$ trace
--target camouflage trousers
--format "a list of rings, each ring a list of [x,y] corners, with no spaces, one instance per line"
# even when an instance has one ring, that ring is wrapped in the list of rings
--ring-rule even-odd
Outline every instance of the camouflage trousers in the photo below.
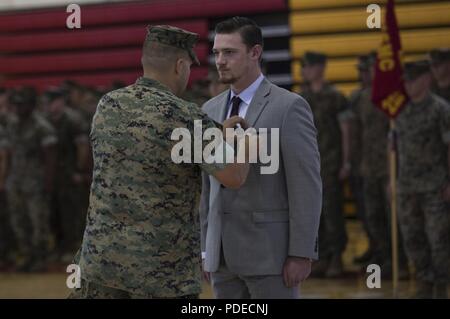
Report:
[[[391,257],[391,218],[389,200],[388,200],[386,187],[388,182],[388,178],[378,177],[366,177],[364,180],[364,193],[366,213],[367,222],[369,231],[373,240],[374,250],[380,259],[380,262],[385,262],[390,263]],[[399,234],[398,239],[399,265],[406,267],[407,265],[407,258],[404,250],[402,237],[400,231]]]
[[[122,290],[104,286],[87,281],[82,278],[80,288],[75,288],[68,297],[68,299],[167,299],[165,298],[156,298],[149,296],[140,295],[132,293]],[[188,295],[184,296],[178,297],[178,299],[198,299],[198,295]]]
[[[18,250],[22,254],[26,256],[35,255],[45,255],[47,249],[49,232],[49,210],[48,201],[41,191],[31,192],[24,192],[15,188],[7,190],[7,199],[11,226],[15,236]]]
[[[57,185],[57,186],[52,197],[51,206],[51,223],[57,243],[57,250],[61,253],[74,253],[79,246],[80,246],[84,229],[86,214],[83,210],[81,195],[80,189],[72,185]]]
[[[448,283],[449,262],[450,254],[449,234],[450,230],[449,221],[449,206],[441,197],[440,191],[422,193],[404,194],[398,194],[398,213],[401,231],[403,236],[406,252],[408,256],[415,266],[417,279],[424,282],[437,283]]]
[[[373,245],[373,239],[369,230],[367,219],[367,215],[365,207],[364,190],[363,186],[364,184],[364,180],[362,176],[352,175],[349,180],[351,191],[355,200],[356,207],[357,213],[356,211],[357,218],[361,221],[363,228],[367,235],[369,240],[369,250],[371,250]]]
[[[328,258],[334,254],[342,254],[345,249],[347,242],[347,237],[344,216],[342,210],[342,186],[337,177],[333,183],[325,183],[323,187],[322,211],[319,230],[319,250],[321,258]]]
[[[9,212],[7,205],[6,196],[5,192],[0,192],[0,263],[5,260],[7,256],[13,249],[15,244],[14,241],[14,235],[11,226]]]

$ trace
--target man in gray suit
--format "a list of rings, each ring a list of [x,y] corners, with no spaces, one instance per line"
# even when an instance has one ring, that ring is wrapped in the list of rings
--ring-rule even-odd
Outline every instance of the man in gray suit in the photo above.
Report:
[[[214,177],[204,174],[200,212],[202,231],[202,249],[205,276],[212,281],[215,298],[298,298],[298,284],[308,277],[311,269],[311,262],[318,257],[318,231],[321,208],[322,191],[320,173],[320,159],[311,109],[306,101],[297,95],[271,84],[261,73],[260,64],[263,47],[261,29],[249,18],[236,17],[217,24],[213,50],[220,79],[223,83],[230,84],[232,88],[204,103],[203,110],[215,121],[222,122],[231,116],[238,115],[245,118],[249,126],[256,129],[267,128],[269,135],[279,129],[279,148],[269,144],[268,149],[278,153],[270,155],[279,157],[279,168],[274,174],[261,174],[262,163],[252,164],[246,183],[238,191],[223,187]]]

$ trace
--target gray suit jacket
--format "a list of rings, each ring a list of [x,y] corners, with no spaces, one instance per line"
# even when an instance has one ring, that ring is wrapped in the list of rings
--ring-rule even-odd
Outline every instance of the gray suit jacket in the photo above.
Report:
[[[262,128],[279,128],[280,135],[279,160],[279,170],[274,174],[263,176],[260,172],[261,163],[252,164],[247,180],[240,189],[234,190],[222,187],[215,178],[203,172],[203,185],[200,206],[200,214],[202,234],[201,251],[206,252],[205,263],[205,271],[216,272],[219,268],[221,245],[228,270],[241,275],[277,275],[282,273],[282,267],[287,256],[298,256],[318,259],[318,243],[317,239],[322,199],[322,185],[320,175],[320,159],[311,109],[306,101],[298,95],[276,86],[264,79],[251,102],[245,118],[251,127]],[[229,89],[204,104],[203,109],[213,120],[222,123],[225,119],[229,94]]]

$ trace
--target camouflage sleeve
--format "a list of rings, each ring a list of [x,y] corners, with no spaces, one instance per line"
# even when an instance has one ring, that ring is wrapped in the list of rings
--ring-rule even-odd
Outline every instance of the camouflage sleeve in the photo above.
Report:
[[[44,119],[40,119],[39,123],[40,125],[40,143],[42,147],[46,147],[49,146],[54,145],[58,142],[55,130],[51,124]]]
[[[75,143],[88,143],[89,141],[89,124],[85,121],[84,121],[82,117],[76,114],[73,116],[72,123],[72,130]]]
[[[349,106],[349,103],[345,96],[339,92],[338,91],[337,98],[337,102],[336,100],[337,106],[337,117],[339,122],[347,121],[348,120],[354,116],[354,114]]]
[[[450,144],[450,104],[444,103],[446,104],[443,104],[441,109],[442,111],[440,117],[440,130],[442,138],[442,139],[446,144]]]
[[[191,132],[191,136],[193,136],[197,139],[201,139],[204,135],[206,130],[210,128],[217,128],[216,124],[202,111],[199,107],[192,103],[190,103],[190,117],[188,127]],[[212,174],[217,171],[223,170],[226,166],[225,159],[217,161],[211,162],[202,157],[202,162],[198,164],[202,170],[209,174]],[[199,120],[201,121],[201,130],[194,131],[194,121]],[[218,148],[226,148],[227,144],[225,143],[219,143]],[[202,143],[202,154],[203,156],[203,151],[206,144],[209,144],[209,141],[207,141]],[[202,136],[194,136],[199,135],[200,131]],[[223,151],[224,155],[227,152]],[[219,141],[222,142],[222,140]]]

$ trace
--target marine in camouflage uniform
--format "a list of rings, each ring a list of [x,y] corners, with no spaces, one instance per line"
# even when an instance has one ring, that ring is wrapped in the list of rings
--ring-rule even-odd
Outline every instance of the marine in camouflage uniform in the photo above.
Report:
[[[435,82],[432,88],[433,92],[443,98],[450,104],[450,48],[442,48],[430,51],[429,55],[431,62],[431,69],[434,76]]]
[[[6,191],[12,227],[16,238],[19,252],[24,258],[18,268],[27,271],[41,269],[45,260],[48,246],[49,222],[49,212],[48,199],[51,186],[51,175],[48,168],[52,165],[52,148],[58,142],[54,129],[44,118],[33,112],[36,102],[36,97],[31,91],[21,90],[11,95],[11,102],[17,109],[18,117],[12,117],[7,127],[6,134],[0,143],[8,151],[10,160],[8,167],[8,175],[6,185]]]
[[[447,290],[450,248],[449,243],[449,210],[447,205],[444,191],[449,189],[449,174],[448,159],[450,139],[450,106],[444,99],[429,93],[430,78],[428,61],[419,61],[405,64],[405,86],[411,100],[400,114],[396,120],[398,139],[398,160],[399,164],[398,183],[398,215],[406,251],[415,267],[418,290],[417,297],[431,298],[434,285],[434,296],[440,298],[447,298]]]
[[[63,260],[69,262],[80,245],[84,227],[84,220],[86,216],[82,211],[80,203],[81,188],[82,184],[81,175],[87,163],[88,149],[88,128],[79,114],[72,109],[67,107],[64,100],[65,96],[62,90],[57,89],[53,89],[45,92],[44,97],[46,113],[49,120],[55,129],[58,140],[56,148],[56,164],[55,168],[54,191],[52,195],[52,212],[54,215],[54,226],[56,233],[56,237],[57,249]]]
[[[361,256],[355,256],[353,261],[356,263],[364,263],[370,260],[373,256],[373,238],[370,233],[368,228],[365,208],[363,186],[363,178],[360,171],[360,167],[362,158],[362,141],[361,136],[362,126],[360,121],[353,120],[351,123],[350,150],[351,172],[349,180],[351,189],[356,205],[358,219],[360,220],[369,240],[368,248]],[[359,111],[361,99],[363,97],[365,90],[371,86],[370,55],[363,55],[358,58],[357,68],[359,73],[360,87],[351,92],[349,99],[349,106],[352,111]]]
[[[372,259],[368,261],[368,264],[375,263],[380,265],[382,269],[382,275],[385,279],[391,276],[392,262],[391,264],[390,214],[389,202],[386,191],[388,183],[387,150],[387,144],[389,128],[389,118],[371,102],[371,89],[367,88],[361,92],[361,96],[356,106],[353,111],[355,115],[355,120],[360,123],[361,130],[360,134],[362,141],[361,145],[362,157],[360,168],[360,173],[364,180],[363,185],[366,215],[368,229],[371,234],[374,254]],[[407,260],[403,249],[400,243],[399,248],[399,255],[401,278],[408,279]]]
[[[175,142],[170,139],[174,128],[186,128],[193,134],[194,120],[203,120],[203,129],[215,126],[196,105],[178,98],[165,84],[147,77],[141,77],[133,85],[108,93],[100,100],[93,122],[91,134],[94,160],[94,166],[87,223],[79,258],[79,263],[83,280],[82,287],[74,291],[70,298],[167,298],[196,297],[201,291],[201,261],[198,201],[201,188],[200,168],[211,174],[225,168],[224,164],[175,164],[171,158],[171,150]],[[192,49],[197,39],[197,35],[180,29],[168,26],[149,27],[144,50],[158,46],[174,48],[183,52],[188,51],[192,61],[199,63]]]
[[[373,251],[372,258],[366,261],[367,264],[377,263],[382,267],[382,277],[389,278],[392,274],[390,224],[390,207],[387,192],[388,177],[387,156],[389,121],[388,117],[371,102],[371,85],[365,88],[360,90],[357,97],[351,105],[352,112],[354,116],[353,126],[356,128],[355,133],[359,141],[359,145],[353,145],[360,151],[360,162],[357,168],[363,179],[363,187],[367,228]],[[406,256],[402,244],[401,236],[399,236],[400,279],[405,279],[409,278]],[[364,62],[371,79],[373,71],[372,67],[376,57],[369,54]]]
[[[5,188],[7,169],[7,153],[5,147],[7,145],[0,145],[0,267],[7,266],[11,261],[11,254],[14,248],[14,236],[10,224],[10,219],[6,201]],[[8,92],[5,88],[0,88],[0,140],[4,143],[7,139],[6,131],[8,120],[10,116],[8,110]]]
[[[82,217],[82,229],[86,228],[85,227],[86,216],[89,205],[89,201],[90,187],[92,182],[93,160],[92,150],[89,138],[88,140],[89,145],[88,148],[88,153],[86,165],[84,167],[79,173],[81,179],[79,204],[81,209]],[[97,105],[103,94],[95,88],[87,87],[83,96],[83,99],[81,107],[81,114],[83,121],[83,126],[90,132],[93,117],[95,113]],[[115,81],[112,86],[114,91],[127,85],[125,85],[119,81]]]
[[[344,216],[342,210],[343,202],[342,185],[339,179],[340,172],[344,165],[349,165],[345,169],[350,169],[349,158],[343,160],[343,141],[342,126],[347,124],[351,115],[346,98],[331,85],[323,81],[323,72],[320,79],[323,84],[319,91],[313,91],[311,82],[300,94],[310,105],[314,116],[314,120],[318,133],[318,142],[321,160],[321,173],[323,184],[323,206],[319,231],[320,260],[315,272],[318,276],[322,275],[322,267],[326,268],[325,273],[326,277],[337,277],[343,274],[341,256],[346,247],[347,239]],[[301,61],[306,78],[309,71],[304,68],[308,67],[326,66],[326,56],[316,52],[306,52]]]

